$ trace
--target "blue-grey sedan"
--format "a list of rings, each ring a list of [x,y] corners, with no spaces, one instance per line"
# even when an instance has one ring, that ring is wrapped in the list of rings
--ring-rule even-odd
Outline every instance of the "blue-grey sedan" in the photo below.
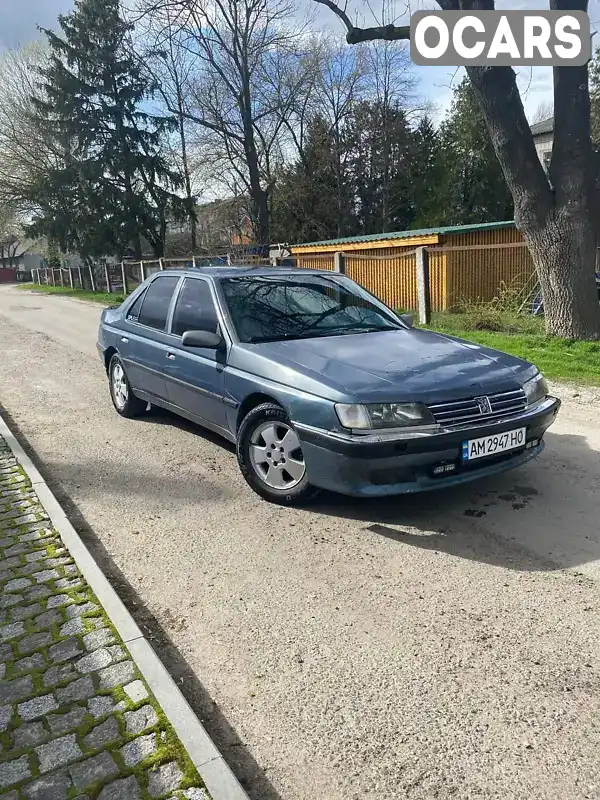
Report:
[[[458,484],[524,464],[542,452],[544,434],[561,407],[536,367],[526,361],[447,335],[416,328],[346,276],[325,271],[275,268],[216,267],[160,272],[147,279],[121,306],[103,311],[97,345],[107,373],[113,403],[118,413],[128,418],[144,413],[150,405],[166,408],[213,431],[236,444],[240,471],[253,490],[267,500],[284,504],[301,504],[321,488],[360,497],[409,493]]]

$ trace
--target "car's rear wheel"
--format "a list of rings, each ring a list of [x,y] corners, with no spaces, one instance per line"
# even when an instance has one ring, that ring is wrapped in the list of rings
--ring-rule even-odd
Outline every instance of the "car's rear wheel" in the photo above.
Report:
[[[237,450],[238,461],[242,474],[252,489],[267,501],[284,505],[297,505],[308,502],[318,491],[309,483],[300,441],[294,429],[282,408],[273,403],[265,403],[251,410],[241,423],[238,433]]]
[[[118,354],[114,354],[110,360],[108,373],[111,398],[116,411],[122,416],[128,418],[139,416],[146,410],[147,403],[141,400],[134,395],[132,391],[122,362]]]

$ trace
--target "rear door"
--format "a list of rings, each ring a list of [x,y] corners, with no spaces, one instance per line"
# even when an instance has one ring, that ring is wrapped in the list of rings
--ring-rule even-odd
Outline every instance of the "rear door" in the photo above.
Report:
[[[144,293],[131,306],[122,324],[122,330],[117,345],[120,354],[124,363],[128,379],[133,388],[144,392],[151,396],[166,400],[165,366],[170,338],[166,332],[175,290],[182,279],[178,276],[166,275],[159,275],[151,281]]]
[[[184,348],[180,340],[186,331],[199,330],[217,332],[219,326],[217,312],[210,282],[201,277],[186,277],[178,295],[172,317],[170,344],[166,367],[167,393],[170,402],[214,426],[227,429],[226,410],[224,399],[224,371],[227,352],[204,348]]]

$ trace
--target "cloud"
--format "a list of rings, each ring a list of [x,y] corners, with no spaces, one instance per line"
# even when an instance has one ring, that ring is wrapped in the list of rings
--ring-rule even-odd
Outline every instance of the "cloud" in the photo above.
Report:
[[[0,47],[14,47],[25,44],[40,37],[37,27],[56,28],[58,14],[69,12],[73,7],[73,0],[0,0]]]

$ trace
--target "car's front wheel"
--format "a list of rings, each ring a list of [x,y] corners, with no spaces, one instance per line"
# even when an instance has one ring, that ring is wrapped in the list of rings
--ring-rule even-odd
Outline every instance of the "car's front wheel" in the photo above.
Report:
[[[147,403],[136,397],[133,393],[126,375],[123,364],[119,356],[115,353],[110,360],[108,372],[111,398],[114,406],[116,410],[121,416],[129,418],[138,416],[146,410]]]
[[[265,403],[251,410],[243,420],[238,431],[237,452],[238,461],[242,474],[252,489],[267,501],[290,506],[305,503],[315,495],[317,491],[308,481],[305,462],[300,442],[294,429],[282,408],[274,403]]]

